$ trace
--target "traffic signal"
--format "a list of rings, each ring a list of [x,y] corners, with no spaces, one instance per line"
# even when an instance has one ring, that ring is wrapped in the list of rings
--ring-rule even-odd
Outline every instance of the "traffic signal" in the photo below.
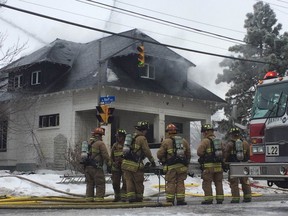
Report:
[[[113,114],[113,113],[115,109],[116,108],[113,108],[109,107],[107,113],[107,122],[105,123],[112,123],[114,119]]]
[[[139,45],[137,48],[138,52],[138,67],[144,67],[145,60],[144,47],[143,45]]]
[[[107,105],[99,105],[101,106],[96,106],[96,109],[98,112],[96,116],[99,122],[105,124],[112,123],[113,119],[113,116],[112,115],[115,109],[116,108],[112,108]]]

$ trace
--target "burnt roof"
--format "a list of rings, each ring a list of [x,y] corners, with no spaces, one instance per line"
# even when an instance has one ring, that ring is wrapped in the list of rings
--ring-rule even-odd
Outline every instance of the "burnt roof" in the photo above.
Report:
[[[98,82],[99,63],[99,59],[103,60],[103,65],[102,70],[107,72],[107,69],[111,67],[112,71],[117,76],[116,80],[104,83],[104,85],[111,86],[117,86],[121,87],[174,95],[182,97],[213,101],[223,103],[225,101],[203,87],[191,80],[178,88],[179,89],[168,88],[164,86],[158,81],[146,79],[134,79],[120,69],[113,66],[110,59],[121,56],[126,56],[137,53],[136,44],[142,39],[145,45],[145,55],[153,57],[165,56],[165,59],[176,62],[180,61],[185,62],[187,68],[195,65],[172,50],[162,45],[152,38],[137,29],[135,29],[116,35],[112,35],[86,43],[77,43],[65,40],[57,39],[48,45],[26,56],[21,58],[2,69],[0,71],[9,72],[16,68],[26,67],[38,63],[45,62],[67,66],[67,72],[57,79],[56,83],[51,83],[50,87],[46,89],[46,93],[84,88],[97,86]],[[140,40],[135,40],[136,36]],[[146,43],[150,40],[152,43]]]

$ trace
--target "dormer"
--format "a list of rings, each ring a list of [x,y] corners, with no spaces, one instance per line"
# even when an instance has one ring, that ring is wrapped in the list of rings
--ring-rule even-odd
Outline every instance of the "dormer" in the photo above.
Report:
[[[47,88],[55,83],[60,77],[65,75],[72,67],[73,63],[77,56],[80,48],[80,44],[57,39],[55,41],[48,45],[27,56],[21,58],[11,64],[2,70],[9,74],[9,80],[8,91],[26,90],[33,91],[38,91],[41,89]]]

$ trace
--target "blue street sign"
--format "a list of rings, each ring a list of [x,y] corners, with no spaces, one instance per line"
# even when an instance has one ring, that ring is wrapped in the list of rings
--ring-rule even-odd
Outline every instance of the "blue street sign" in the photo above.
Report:
[[[105,104],[110,104],[111,102],[115,102],[115,96],[101,96],[100,99],[100,103]]]

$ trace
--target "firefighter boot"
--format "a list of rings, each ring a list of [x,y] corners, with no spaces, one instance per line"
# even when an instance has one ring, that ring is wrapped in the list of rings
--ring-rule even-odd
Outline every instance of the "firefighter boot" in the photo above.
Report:
[[[114,200],[113,201],[113,202],[117,202],[121,201],[121,197],[119,196],[115,196]]]
[[[213,201],[211,200],[205,200],[201,202],[202,205],[206,205],[213,204]]]
[[[222,204],[223,202],[223,200],[217,200],[217,204]]]
[[[129,203],[134,203],[138,201],[135,199],[129,199],[129,201],[128,199]]]
[[[246,203],[251,202],[251,198],[244,198],[243,201],[244,202]]]
[[[92,202],[94,201],[94,197],[86,197],[85,199],[87,200],[85,201]]]
[[[177,206],[183,205],[187,205],[187,202],[183,201],[177,201]]]

